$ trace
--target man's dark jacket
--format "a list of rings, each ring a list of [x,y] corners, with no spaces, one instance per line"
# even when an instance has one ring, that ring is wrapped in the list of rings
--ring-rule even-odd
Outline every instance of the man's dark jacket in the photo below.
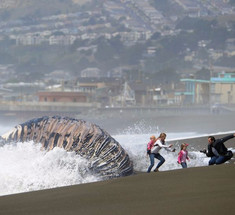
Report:
[[[212,150],[212,146],[213,147],[217,150],[218,154],[223,156],[226,155],[226,154],[228,150],[225,146],[224,143],[226,141],[234,137],[233,133],[232,135],[229,135],[220,139],[216,139],[214,143],[210,144],[208,144],[208,152],[205,154],[209,157],[215,156],[215,155]]]

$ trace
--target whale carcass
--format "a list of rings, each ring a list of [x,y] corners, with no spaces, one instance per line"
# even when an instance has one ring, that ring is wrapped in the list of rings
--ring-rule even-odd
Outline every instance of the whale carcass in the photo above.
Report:
[[[118,142],[105,131],[96,125],[85,121],[67,117],[53,116],[54,117],[45,116],[40,118],[36,118],[15,126],[13,130],[1,136],[4,142],[18,142],[33,141],[36,143],[41,143],[46,150],[51,150],[55,147],[63,148],[68,151],[72,151],[89,160],[89,168],[100,176],[103,177],[116,177],[129,175],[133,173],[133,165],[128,155]]]

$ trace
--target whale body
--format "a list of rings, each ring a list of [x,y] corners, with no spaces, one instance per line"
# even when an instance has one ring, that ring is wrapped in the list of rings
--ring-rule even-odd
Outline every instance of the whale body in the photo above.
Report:
[[[36,118],[15,126],[11,131],[1,136],[1,139],[5,142],[19,142],[32,141],[36,143],[41,143],[43,148],[46,150],[51,150],[55,147],[63,148],[68,151],[73,151],[82,157],[86,158],[89,162],[88,165],[90,170],[96,172],[100,177],[107,178],[126,176],[133,174],[133,165],[127,153],[118,142],[105,131],[98,126],[89,122],[82,120],[67,117],[53,116],[51,117],[45,116],[40,118]]]

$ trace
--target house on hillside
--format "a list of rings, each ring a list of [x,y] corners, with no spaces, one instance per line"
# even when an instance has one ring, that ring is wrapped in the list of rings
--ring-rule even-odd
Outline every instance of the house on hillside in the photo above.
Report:
[[[81,71],[81,77],[86,78],[91,77],[89,78],[93,77],[98,78],[102,76],[101,74],[101,70],[98,68],[87,68]]]

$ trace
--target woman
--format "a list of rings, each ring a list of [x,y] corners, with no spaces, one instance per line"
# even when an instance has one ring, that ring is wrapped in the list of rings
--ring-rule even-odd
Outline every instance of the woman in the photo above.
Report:
[[[154,170],[154,172],[158,172],[158,170],[160,167],[165,161],[164,157],[162,157],[159,153],[159,151],[163,148],[168,149],[172,147],[172,144],[168,145],[165,145],[166,134],[165,133],[161,133],[159,137],[156,139],[152,140],[152,148],[149,150],[151,150],[149,154],[150,160],[150,165],[147,171],[149,173],[154,165],[154,158],[160,160],[157,166]],[[150,143],[147,145],[151,145]]]

